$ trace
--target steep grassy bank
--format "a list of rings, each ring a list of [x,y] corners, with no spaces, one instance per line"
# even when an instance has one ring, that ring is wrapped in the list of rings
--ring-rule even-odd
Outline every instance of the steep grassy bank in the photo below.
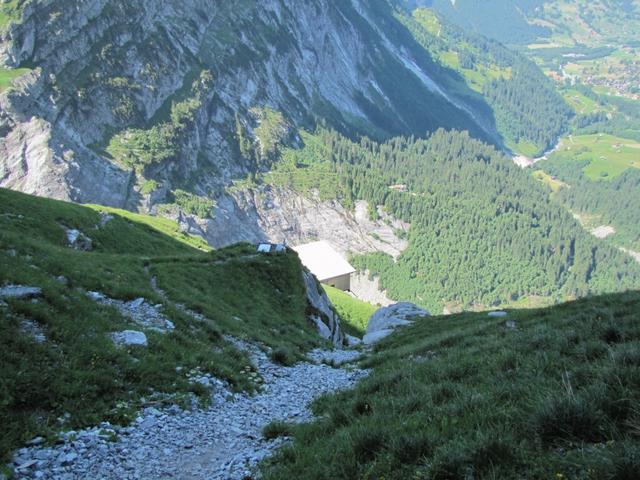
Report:
[[[391,336],[376,348],[375,354],[363,363],[375,370],[354,390],[317,401],[314,408],[321,420],[295,429],[295,445],[284,449],[270,468],[265,467],[266,479],[460,479],[464,478],[609,479],[636,479],[640,461],[640,292],[631,292],[582,300],[547,309],[509,312],[507,319],[491,319],[484,313],[425,318]]]
[[[0,461],[4,461],[10,450],[37,435],[48,436],[65,429],[73,429],[107,420],[125,423],[141,405],[186,401],[190,392],[206,397],[204,387],[189,380],[188,375],[209,373],[228,381],[235,390],[253,390],[257,385],[241,370],[250,365],[248,358],[223,339],[223,333],[261,342],[294,361],[303,352],[322,343],[306,319],[306,296],[300,263],[295,255],[256,256],[251,245],[240,245],[211,252],[201,239],[183,234],[173,222],[100,207],[89,207],[42,199],[0,189],[0,288],[10,284],[42,288],[42,294],[30,299],[5,299],[5,304],[0,303],[0,417]],[[94,290],[114,299],[126,301],[141,297],[174,324],[176,329],[164,334],[145,329],[114,307],[95,302],[86,292]],[[128,329],[145,331],[149,347],[115,348],[108,334]],[[69,248],[65,229],[77,229],[92,240],[92,250],[84,251]],[[176,305],[182,304],[207,318],[194,319]],[[40,342],[34,332],[45,335]],[[161,290],[153,287],[153,276]]]
[[[329,298],[339,314],[342,321],[341,325],[346,332],[356,336],[362,336],[366,329],[369,318],[374,314],[378,307],[354,298],[345,292],[327,285],[322,285]]]

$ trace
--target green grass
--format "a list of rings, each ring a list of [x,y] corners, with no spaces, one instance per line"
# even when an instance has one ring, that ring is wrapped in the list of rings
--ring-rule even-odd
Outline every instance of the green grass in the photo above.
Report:
[[[554,479],[635,479],[640,465],[640,293],[632,292],[582,300],[547,309],[510,311],[507,319],[515,322],[515,328],[509,328],[503,319],[491,319],[484,313],[468,313],[446,317],[428,317],[395,333],[376,347],[374,355],[362,363],[374,371],[352,391],[318,399],[313,407],[319,418],[315,423],[294,427],[295,444],[283,448],[274,460],[263,465],[266,480],[286,478],[307,479],[496,479],[519,478]]]
[[[29,72],[30,70],[26,68],[12,69],[8,69],[0,66],[0,93],[10,88],[13,80],[14,79],[24,74]],[[0,19],[0,24],[2,23]]]
[[[557,193],[560,189],[567,186],[567,184],[553,177],[542,170],[535,170],[532,175],[535,179],[543,183],[548,186],[553,193]]]
[[[560,147],[550,158],[571,161],[589,161],[588,165],[584,169],[585,175],[592,180],[611,179],[616,177],[629,168],[640,168],[640,145],[637,141],[605,134],[596,134],[592,135],[580,135],[562,139]]]
[[[574,89],[569,89],[562,92],[565,101],[573,108],[576,113],[581,115],[595,113],[604,109],[594,100]]]
[[[103,207],[74,205],[0,189],[0,285],[19,284],[43,288],[43,296],[36,301],[7,300],[8,306],[0,307],[0,422],[4,429],[0,439],[0,463],[6,460],[11,450],[38,434],[51,438],[61,429],[74,429],[108,420],[125,424],[141,405],[143,396],[148,401],[181,401],[191,392],[206,399],[205,389],[188,381],[187,372],[194,370],[226,379],[234,389],[249,391],[258,387],[245,372],[250,360],[223,338],[223,333],[261,342],[274,349],[284,349],[288,359],[295,361],[306,350],[323,344],[306,318],[307,307],[301,267],[296,255],[256,256],[253,245],[243,244],[211,252],[201,239],[183,234],[175,223]],[[101,305],[87,298],[86,291],[99,291],[115,299],[127,300],[142,297],[160,309],[176,326],[175,331],[164,335],[147,330],[148,349],[117,349],[109,338],[109,332],[141,328],[113,308]],[[92,251],[77,251],[67,247],[64,227],[78,229],[93,240]],[[19,329],[24,320],[34,321],[44,329],[48,341],[39,345]],[[197,320],[183,312],[178,303],[204,314],[207,319]],[[160,294],[152,286],[153,276],[165,294]],[[105,223],[100,211],[109,213],[113,218]],[[57,419],[68,412],[71,416],[62,424]]]
[[[378,308],[375,306],[352,297],[348,294],[340,290],[328,285],[322,285],[325,291],[343,321],[341,325],[347,332],[356,336],[362,336],[366,330],[369,319]]]
[[[18,22],[21,20],[22,14],[24,7],[29,0],[5,0],[0,3],[0,30],[2,30],[6,27],[12,22]]]
[[[541,149],[541,147],[536,145],[533,143],[525,140],[521,140],[517,143],[510,140],[505,140],[505,146],[517,154],[523,155],[531,158],[537,156]]]

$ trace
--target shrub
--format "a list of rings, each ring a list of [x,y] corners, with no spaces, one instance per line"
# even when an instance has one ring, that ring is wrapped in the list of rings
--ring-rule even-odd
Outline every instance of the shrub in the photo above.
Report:
[[[289,351],[282,348],[278,348],[271,352],[270,357],[272,361],[281,365],[287,366],[291,366],[295,363],[295,359],[293,355]]]
[[[265,426],[262,431],[263,437],[268,440],[274,439],[280,437],[288,437],[293,435],[293,426],[287,422],[279,421],[273,421]]]
[[[367,462],[373,460],[385,445],[385,436],[382,430],[383,429],[366,426],[365,427],[356,431],[352,439],[352,446],[354,455],[358,462]]]

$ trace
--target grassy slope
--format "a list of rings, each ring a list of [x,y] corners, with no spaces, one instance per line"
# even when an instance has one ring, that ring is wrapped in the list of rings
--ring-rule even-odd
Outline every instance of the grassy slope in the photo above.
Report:
[[[222,333],[259,341],[275,349],[284,349],[293,360],[304,350],[320,345],[317,336],[305,318],[306,302],[299,261],[295,255],[256,257],[252,245],[241,245],[207,253],[201,239],[182,234],[173,223],[109,209],[114,218],[101,228],[97,209],[33,197],[0,188],[0,285],[17,284],[42,287],[43,295],[37,302],[10,300],[7,307],[0,307],[0,418],[4,433],[0,436],[0,463],[10,450],[36,435],[48,435],[65,428],[75,428],[105,420],[124,422],[142,405],[142,396],[152,402],[156,391],[171,394],[177,402],[188,392],[205,393],[203,389],[189,383],[185,375],[193,369],[223,377],[239,390],[250,390],[256,387],[240,369],[250,364],[248,358],[223,339]],[[125,300],[143,297],[151,304],[161,304],[163,313],[177,325],[174,333],[163,335],[148,331],[149,349],[116,349],[107,334],[124,329],[141,329],[113,308],[102,306],[86,297],[87,290],[97,290],[113,298]],[[94,240],[91,253],[68,249],[63,226],[79,229]],[[46,332],[47,341],[39,346],[28,336],[20,333],[20,323],[27,319],[37,322]],[[173,302],[179,302],[207,316],[208,320],[199,322],[181,312]],[[152,275],[167,295],[166,299],[151,287]],[[72,415],[62,424],[56,419],[66,412]],[[67,279],[66,284],[55,279],[61,275]]]
[[[600,133],[599,135],[579,135],[562,139],[559,149],[551,157],[572,161],[588,161],[589,163],[584,169],[585,175],[592,180],[598,180],[604,178],[613,179],[629,168],[640,168],[640,145],[637,141]]]
[[[464,478],[635,479],[640,468],[640,329],[640,293],[634,292],[582,300],[548,309],[510,312],[508,318],[516,322],[517,329],[507,328],[504,319],[492,319],[483,313],[427,318],[398,332],[379,345],[365,366],[374,368],[372,375],[354,390],[316,401],[315,410],[321,420],[295,429],[295,444],[284,449],[266,474],[266,479],[460,479]]]
[[[362,336],[366,329],[369,319],[377,309],[377,307],[352,297],[346,293],[342,291],[327,285],[323,285],[324,289],[343,321],[342,326],[347,332],[356,336]]]

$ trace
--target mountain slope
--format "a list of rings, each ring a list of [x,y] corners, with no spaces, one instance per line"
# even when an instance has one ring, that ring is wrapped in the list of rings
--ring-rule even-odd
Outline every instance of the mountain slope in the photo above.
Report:
[[[394,17],[387,1],[330,3],[326,0],[243,2],[242,6],[222,1],[213,6],[204,0],[181,2],[134,0],[114,3],[102,0],[88,2],[37,1],[26,3],[21,22],[6,26],[0,41],[0,57],[6,66],[37,68],[17,81],[17,86],[1,96],[0,185],[46,196],[138,209],[172,199],[169,190],[183,187],[211,196],[234,177],[269,166],[272,145],[289,136],[287,125],[309,125],[322,121],[348,134],[368,134],[382,138],[401,133],[423,134],[439,127],[467,129],[485,140],[500,142],[488,106],[480,100],[470,102],[464,93],[450,88],[453,73],[435,63]],[[283,113],[279,127],[263,132],[260,159],[245,158],[234,139],[240,128],[251,132],[270,119],[269,110]]]
[[[582,300],[548,309],[511,311],[504,319],[489,318],[485,313],[423,318],[389,337],[363,365],[374,370],[356,389],[315,402],[316,423],[294,429],[295,443],[264,465],[265,479],[341,479],[366,478],[407,479],[515,478],[598,479],[634,479],[640,468],[640,413],[637,407],[640,401],[639,349],[640,331],[637,316],[640,311],[640,294],[636,292]]]
[[[536,302],[550,303],[585,295],[636,288],[640,283],[640,266],[622,253],[590,236],[569,213],[549,198],[547,190],[500,152],[462,133],[439,130],[427,139],[396,138],[381,144],[365,139],[355,143],[336,132],[320,131],[316,136],[304,135],[306,148],[285,152],[285,158],[272,173],[263,175],[262,181],[272,188],[285,185],[303,194],[318,190],[346,205],[365,199],[371,205],[380,205],[387,214],[410,225],[407,247],[396,258],[380,252],[354,257],[354,266],[380,276],[380,285],[391,297],[424,305],[429,311],[440,312],[445,306],[450,309],[513,304],[527,307]],[[377,210],[370,209],[370,215],[378,216]]]
[[[4,461],[9,451],[37,435],[55,435],[62,429],[74,429],[108,420],[127,423],[145,403],[158,404],[165,402],[190,404],[192,392],[206,402],[211,392],[193,378],[212,374],[234,391],[254,391],[259,385],[248,374],[253,368],[247,355],[230,342],[228,335],[262,345],[282,363],[291,363],[316,346],[325,345],[307,316],[318,311],[307,298],[307,289],[298,255],[257,256],[252,245],[240,245],[212,252],[200,238],[183,234],[173,222],[110,209],[73,205],[0,189],[0,390],[0,421],[4,427],[0,442],[0,458]],[[129,329],[146,334],[148,347],[117,347],[109,336]],[[33,290],[20,295],[18,285]]]

